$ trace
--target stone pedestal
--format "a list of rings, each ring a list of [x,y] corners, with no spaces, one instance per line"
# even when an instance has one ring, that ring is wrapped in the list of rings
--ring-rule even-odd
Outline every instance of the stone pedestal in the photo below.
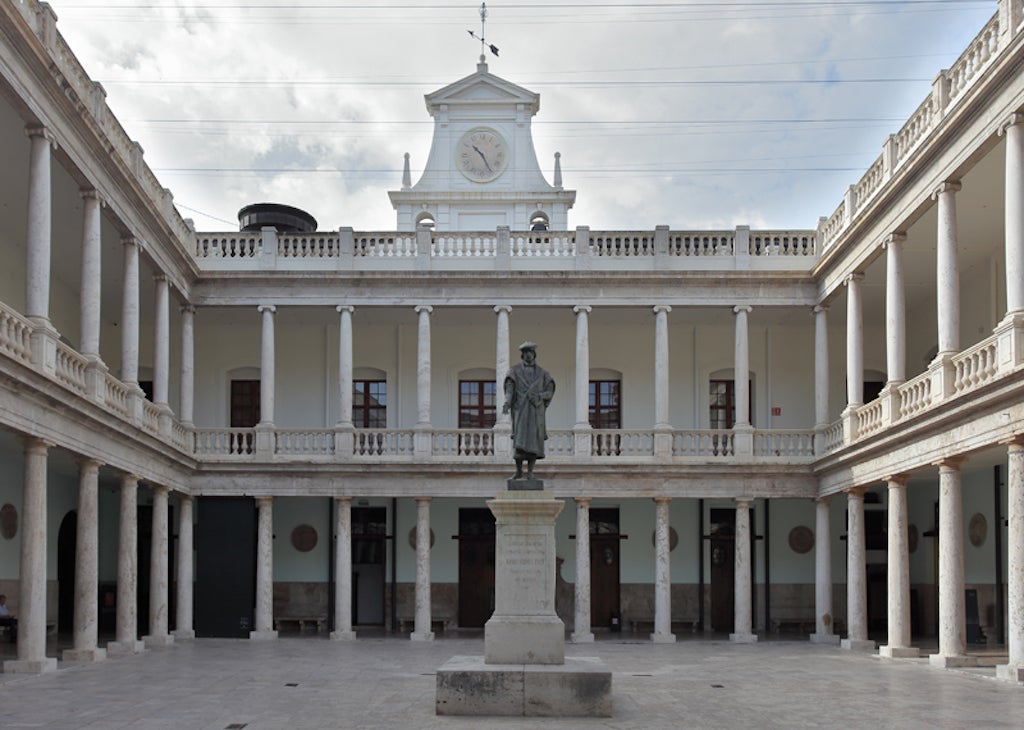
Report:
[[[879,656],[886,658],[917,658],[921,655],[918,647],[900,647],[884,645],[879,648]]]
[[[818,633],[817,632],[810,634],[809,639],[811,643],[825,644],[830,645],[839,645],[841,640],[839,635],[831,633]]]
[[[853,651],[873,652],[876,648],[876,643],[872,640],[864,639],[848,638],[841,640],[840,645],[842,649]]]
[[[495,612],[485,625],[485,656],[457,656],[438,669],[436,683],[436,713],[440,715],[559,716],[611,716],[611,673],[598,658],[564,658],[564,625],[555,612],[555,550],[554,521],[564,506],[537,480],[509,480],[508,488],[487,503],[496,519]]]
[[[40,674],[57,671],[57,662],[56,658],[47,658],[49,657],[36,660],[8,660],[3,662],[3,672],[7,674]]]

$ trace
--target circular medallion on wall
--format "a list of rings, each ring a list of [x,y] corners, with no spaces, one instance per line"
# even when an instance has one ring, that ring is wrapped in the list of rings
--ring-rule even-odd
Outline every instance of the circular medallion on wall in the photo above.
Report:
[[[7,503],[0,509],[0,536],[8,540],[12,539],[16,536],[18,527],[18,515],[17,510],[13,504]]]
[[[788,538],[788,544],[793,551],[798,554],[804,554],[810,551],[814,547],[815,539],[813,531],[808,527],[803,525],[799,525],[791,529]]]
[[[416,549],[417,543],[416,533],[417,531],[415,527],[410,529],[408,536],[408,541],[411,548]],[[435,537],[434,533],[432,529],[430,529],[430,540],[429,540],[431,549],[435,543]]]
[[[909,553],[914,553],[918,547],[919,535],[918,528],[913,524],[908,525],[908,549]]]
[[[316,529],[310,525],[306,524],[300,524],[293,529],[291,536],[291,541],[296,550],[300,552],[309,552],[316,546],[318,539],[318,535]]]
[[[669,548],[670,552],[674,550],[678,543],[678,535],[675,529],[669,526]],[[652,546],[656,545],[656,538],[657,534],[656,530],[652,534]]]
[[[969,540],[973,546],[978,547],[982,546],[985,542],[987,535],[987,521],[984,515],[980,513],[976,513],[970,518],[968,529]]]

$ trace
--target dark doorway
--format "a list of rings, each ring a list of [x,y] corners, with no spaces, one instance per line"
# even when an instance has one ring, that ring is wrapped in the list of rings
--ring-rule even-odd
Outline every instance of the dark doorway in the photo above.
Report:
[[[591,590],[591,625],[597,627],[611,627],[613,615],[618,616],[620,612],[620,541],[619,508],[593,508],[589,511]]]
[[[386,507],[354,507],[352,511],[352,615],[354,624],[366,626],[382,626],[384,621],[385,572],[387,531],[386,526]]]
[[[58,603],[58,631],[62,633],[73,631],[75,592],[75,581],[77,538],[77,511],[72,510],[66,514],[61,523],[58,534],[57,557]]]
[[[710,509],[710,596],[711,600],[710,615],[712,630],[718,632],[734,632],[735,590],[735,510],[727,508]]]
[[[458,623],[460,627],[483,627],[494,611],[495,566],[495,518],[488,508],[459,508],[459,600]]]
[[[197,521],[195,527],[196,570],[195,599],[195,630],[198,637],[247,638],[253,627],[253,615],[255,600],[257,517],[255,500],[243,497],[199,497],[197,507]]]

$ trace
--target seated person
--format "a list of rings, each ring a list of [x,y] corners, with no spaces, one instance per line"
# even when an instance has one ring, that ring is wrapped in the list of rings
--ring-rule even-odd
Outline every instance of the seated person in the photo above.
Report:
[[[17,639],[17,619],[9,609],[6,603],[6,595],[0,594],[0,626],[9,626],[10,642],[15,643]]]

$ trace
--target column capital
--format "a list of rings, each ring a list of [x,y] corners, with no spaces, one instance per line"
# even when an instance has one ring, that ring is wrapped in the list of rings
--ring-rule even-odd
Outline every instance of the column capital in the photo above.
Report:
[[[274,500],[274,496],[268,496],[264,495],[255,497],[255,500],[260,507],[268,507],[272,505]]]
[[[140,252],[144,250],[144,246],[141,240],[137,237],[133,235],[127,235],[121,237],[120,241],[122,245],[126,247],[135,246]]]
[[[909,479],[910,475],[907,473],[897,473],[885,477],[885,481],[889,487],[898,486],[905,487]]]
[[[900,232],[893,232],[884,237],[881,242],[881,246],[882,250],[886,250],[891,246],[895,246],[904,243],[907,239],[907,234]]]
[[[584,313],[588,314],[592,311],[592,307],[589,305],[575,305],[573,308],[573,312],[576,314]]]
[[[657,504],[667,504],[672,501],[672,497],[662,496],[656,496],[651,499]]]
[[[937,466],[941,469],[959,471],[961,465],[967,460],[966,456],[957,455],[955,456],[946,457],[933,462],[933,466]]]
[[[180,306],[179,311],[183,314],[187,313],[191,314],[195,314],[197,307],[190,303],[186,303]]]
[[[55,444],[46,440],[32,436],[26,436],[22,439],[25,451],[38,453],[40,452],[44,453]]]
[[[574,497],[573,499],[577,506],[588,506],[591,502],[591,497]]]
[[[1017,434],[1013,436],[999,441],[1000,445],[1005,445],[1011,448],[1016,447],[1024,448],[1024,434]]]
[[[153,275],[153,281],[157,283],[163,283],[169,281],[168,275],[162,272],[159,272]]]
[[[31,138],[36,137],[41,137],[47,140],[53,148],[57,149],[57,141],[52,131],[48,128],[42,125],[33,125],[27,125],[24,130],[26,135]]]
[[[354,306],[350,305],[337,305],[335,310],[339,313],[347,312],[351,315],[354,311]]]
[[[844,285],[848,286],[854,282],[859,282],[863,280],[865,276],[863,272],[855,272],[848,275],[844,278]]]
[[[433,310],[433,306],[429,305],[416,305],[413,310],[418,314],[424,313],[431,314]]]
[[[933,191],[931,195],[932,200],[936,200],[942,193],[954,193],[959,192],[962,188],[961,182],[957,180],[942,181]]]
[[[493,306],[493,311],[497,314],[503,312],[507,314],[513,310],[512,306],[507,304],[502,304]]]
[[[826,304],[816,304],[812,309],[812,314],[816,315],[821,314],[827,313],[831,307]]]
[[[348,496],[335,496],[334,499],[338,506],[351,506],[352,497]]]
[[[123,488],[130,487],[134,488],[137,487],[140,477],[134,473],[126,472],[121,474],[120,485]]]
[[[1018,125],[1024,123],[1024,113],[1019,112],[1015,112],[1008,115],[997,127],[997,133],[999,136],[1003,136],[1009,127]]]
[[[101,207],[106,207],[108,203],[107,197],[94,188],[81,188],[78,193],[83,200],[97,200]]]
[[[733,313],[738,314],[742,312],[749,314],[752,310],[752,306],[747,304],[737,305],[733,307]]]
[[[826,495],[815,498],[814,500],[816,504],[830,504],[832,499],[833,495]]]
[[[655,315],[662,313],[668,313],[672,311],[672,307],[669,305],[664,305],[660,304],[652,306],[652,310]]]
[[[261,304],[257,306],[258,312],[262,313],[266,312],[270,312],[272,314],[276,313],[276,306],[271,304]]]
[[[753,500],[753,498],[748,496],[738,496],[734,498],[736,503],[736,507],[739,508],[748,507]]]
[[[421,503],[425,502],[428,503],[432,501],[432,497],[422,497],[418,496],[414,498],[417,503]]]
[[[867,490],[867,486],[857,486],[853,487],[850,487],[844,490],[848,499],[863,500],[864,495]]]
[[[81,469],[99,469],[104,463],[90,457],[80,457],[75,460]]]
[[[157,484],[152,484],[150,487],[152,492],[156,495],[165,495],[169,494],[170,490],[168,486]]]

